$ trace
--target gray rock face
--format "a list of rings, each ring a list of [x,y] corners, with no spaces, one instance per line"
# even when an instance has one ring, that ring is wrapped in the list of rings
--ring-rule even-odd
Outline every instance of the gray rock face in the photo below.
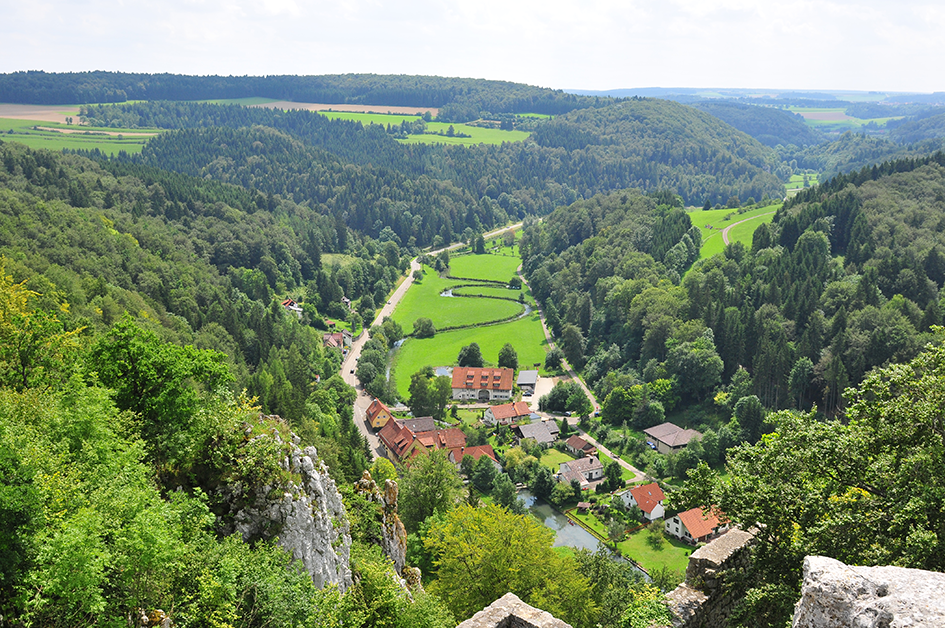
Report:
[[[318,458],[314,446],[302,450],[294,446],[290,455],[282,464],[283,468],[301,477],[301,485],[289,484],[279,499],[273,499],[270,494],[273,487],[255,487],[247,505],[236,512],[234,518],[234,528],[245,540],[277,537],[278,543],[303,564],[318,587],[334,584],[343,590],[350,586],[352,579],[349,560],[351,540],[346,512],[334,481],[329,477],[327,467]]]
[[[793,628],[929,628],[945,626],[945,574],[890,566],[874,567],[851,567],[828,557],[810,556],[805,559],[802,597],[795,609]]]
[[[375,482],[368,471],[364,471],[362,478],[355,485],[355,489],[369,501],[379,504],[381,508],[381,529],[382,535],[380,544],[383,551],[393,562],[396,574],[406,577],[404,570],[406,560],[406,548],[407,536],[405,528],[400,519],[397,510],[397,506],[399,490],[397,482],[387,479],[382,490]],[[420,578],[415,578],[418,584]]]

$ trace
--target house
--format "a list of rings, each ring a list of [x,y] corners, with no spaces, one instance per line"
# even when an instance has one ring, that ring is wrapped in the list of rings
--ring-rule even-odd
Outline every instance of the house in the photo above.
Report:
[[[352,343],[352,336],[348,330],[342,329],[341,331],[323,334],[323,343],[326,348],[343,348],[350,347]]]
[[[301,307],[297,302],[290,298],[282,301],[282,306],[286,312],[294,315],[301,320],[303,311]]]
[[[729,523],[724,514],[713,505],[705,513],[699,507],[683,512],[665,520],[664,526],[667,533],[681,540],[694,544],[708,541],[726,532],[729,528]]]
[[[565,445],[568,451],[573,455],[578,457],[582,457],[586,455],[596,455],[598,449],[576,434],[574,434],[566,441]]]
[[[407,420],[393,419],[388,421],[378,434],[380,440],[390,459],[396,462],[407,463],[422,450],[444,449],[451,450],[465,447],[466,441],[465,435],[459,428],[440,429],[436,428],[432,417],[422,417],[415,419]]]
[[[577,480],[582,489],[589,487],[590,483],[599,480],[603,477],[603,465],[596,456],[589,456],[572,461],[560,463],[558,478],[560,482],[570,483],[573,480]]]
[[[684,429],[670,422],[666,422],[657,426],[643,430],[655,445],[656,449],[663,454],[668,454],[679,450],[686,446],[693,438],[701,438],[702,434],[696,430],[688,429]]]
[[[502,468],[498,461],[492,446],[487,444],[487,445],[476,446],[455,448],[450,450],[449,457],[450,461],[459,469],[463,458],[466,456],[472,456],[474,460],[478,461],[481,457],[485,456],[491,460],[497,471],[501,471]]]
[[[530,420],[531,410],[527,403],[523,402],[510,403],[493,406],[487,409],[483,416],[483,421],[490,425],[506,425],[526,420]]]
[[[556,438],[551,431],[551,425],[554,425],[557,434],[557,425],[552,421],[538,421],[538,422],[513,426],[513,433],[516,437],[517,445],[521,445],[523,441],[530,439],[534,441],[545,448],[550,447],[554,442]]]
[[[646,519],[652,521],[663,517],[665,513],[663,502],[665,500],[665,496],[662,490],[657,483],[652,482],[648,484],[636,486],[621,494],[620,497],[626,507],[630,507],[637,506],[642,510]]]
[[[516,384],[522,391],[524,395],[529,395],[533,394],[537,385],[538,375],[538,370],[524,370],[519,372]]]
[[[452,373],[452,398],[456,400],[476,400],[480,401],[507,400],[511,399],[514,373],[512,369],[501,368],[455,367]]]
[[[379,400],[375,398],[367,410],[366,415],[373,429],[377,430],[384,427],[393,417],[388,407]]]
[[[342,297],[341,301],[344,306],[350,309],[351,307],[351,301],[350,299],[346,297]]]

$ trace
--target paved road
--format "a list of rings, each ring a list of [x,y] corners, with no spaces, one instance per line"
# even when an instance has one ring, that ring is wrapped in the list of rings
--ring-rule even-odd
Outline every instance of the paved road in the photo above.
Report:
[[[577,426],[579,417],[568,417],[568,423],[577,430],[582,437],[596,447],[602,453],[617,461],[620,466],[634,474],[632,482],[644,481],[645,474],[614,454]],[[562,366],[570,379],[578,383],[596,411],[601,406],[593,393],[576,373],[566,359],[562,359]],[[544,314],[539,306],[540,319],[544,333],[550,348],[555,346],[552,336],[547,326]],[[527,283],[523,276],[523,282]]]
[[[353,343],[341,366],[341,375],[345,382],[353,387],[358,391],[353,410],[355,423],[367,440],[374,458],[386,455],[379,439],[367,421],[366,412],[374,398],[364,391],[354,372],[362,349],[370,336],[369,332],[365,330],[361,337]],[[380,324],[385,316],[391,316],[402,298],[413,282],[413,272],[420,269],[419,261],[415,257],[411,262],[407,277],[397,288],[369,327]],[[522,227],[522,222],[494,230],[483,235],[487,239],[507,231]],[[447,250],[454,250],[466,246],[463,242],[444,247]],[[426,253],[430,255],[436,255],[445,249],[440,249]]]
[[[734,227],[748,221],[754,220],[763,216],[774,214],[774,211],[748,218],[732,224],[728,226],[722,230],[722,235],[723,243],[726,245],[730,244],[728,237],[729,231]]]

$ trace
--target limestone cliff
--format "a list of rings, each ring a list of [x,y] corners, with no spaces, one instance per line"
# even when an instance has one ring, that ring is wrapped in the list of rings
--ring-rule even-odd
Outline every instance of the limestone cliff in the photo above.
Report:
[[[838,628],[852,626],[863,628],[928,628],[945,626],[945,574],[890,566],[866,567],[849,566],[830,557],[810,556],[805,559],[802,596],[796,607],[793,623],[794,628]]]
[[[376,484],[368,471],[364,471],[362,478],[355,485],[355,489],[369,501],[379,505],[381,512],[381,534],[380,545],[385,554],[390,558],[394,565],[396,573],[406,578],[409,584],[414,579],[419,583],[419,578],[414,578],[414,574],[405,572],[407,534],[404,526],[397,513],[398,487],[397,483],[386,479],[383,490]]]
[[[283,487],[261,486],[246,490],[238,486],[229,487],[230,501],[234,506],[232,522],[225,531],[240,533],[245,541],[276,538],[278,543],[303,564],[318,587],[334,584],[344,591],[352,582],[349,560],[351,541],[348,518],[340,495],[333,480],[329,477],[327,467],[318,458],[314,447],[299,448],[297,436],[280,466],[295,479]]]

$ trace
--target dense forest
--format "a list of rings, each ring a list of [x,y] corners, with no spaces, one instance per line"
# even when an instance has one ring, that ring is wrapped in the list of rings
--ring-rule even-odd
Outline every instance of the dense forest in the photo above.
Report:
[[[766,146],[773,147],[778,145],[802,147],[824,143],[826,138],[806,124],[800,116],[777,108],[759,106],[727,101],[702,101],[693,104],[694,107],[716,117],[737,129],[753,137]]]
[[[130,100],[200,100],[257,97],[326,104],[359,104],[414,107],[422,113],[425,108],[438,108],[440,119],[451,122],[475,120],[483,110],[495,113],[538,113],[554,115],[585,107],[597,107],[612,103],[616,99],[579,96],[555,90],[502,81],[428,76],[354,74],[347,75],[236,77],[117,73],[113,72],[53,73],[28,71],[0,75],[0,102],[42,104],[75,104],[124,102]]]

